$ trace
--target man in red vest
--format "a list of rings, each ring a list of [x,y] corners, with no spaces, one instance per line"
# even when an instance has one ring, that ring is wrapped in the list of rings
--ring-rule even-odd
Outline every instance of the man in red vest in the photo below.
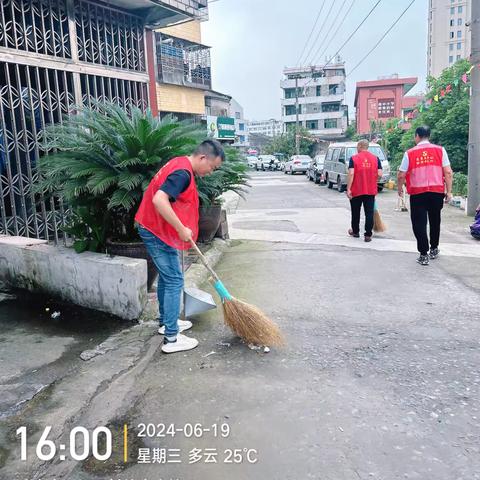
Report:
[[[191,246],[190,241],[198,238],[199,200],[194,175],[202,177],[210,174],[219,167],[224,159],[224,152],[220,143],[214,140],[205,140],[194,151],[192,155],[174,158],[161,168],[152,180],[144,194],[141,204],[135,218],[140,236],[144,242],[150,256],[155,264],[159,274],[157,291],[159,306],[159,333],[164,335],[163,352],[168,353],[190,350],[198,346],[198,341],[179,333],[192,327],[192,322],[179,320],[181,297],[183,286],[183,273],[180,267],[178,250],[188,250]]]
[[[417,247],[420,255],[417,259],[418,263],[425,266],[429,264],[429,259],[436,259],[440,253],[438,248],[440,235],[441,213],[444,202],[449,202],[452,197],[452,190],[453,174],[447,153],[444,148],[430,143],[430,129],[427,125],[416,129],[415,136],[416,146],[405,153],[398,172],[398,196],[403,197],[403,186],[406,181],[407,191],[410,195],[410,208],[413,231],[417,241]],[[430,227],[430,242],[427,233],[427,220]]]
[[[370,242],[372,238],[372,232],[374,220],[374,209],[375,197],[378,192],[377,182],[382,175],[382,167],[380,159],[368,151],[369,145],[368,140],[364,139],[357,142],[357,154],[352,156],[349,162],[349,169],[347,185],[347,195],[350,200],[351,208],[351,228],[348,232],[350,236],[358,238],[360,229],[360,212],[363,203],[365,215],[365,234],[364,238],[365,242]]]

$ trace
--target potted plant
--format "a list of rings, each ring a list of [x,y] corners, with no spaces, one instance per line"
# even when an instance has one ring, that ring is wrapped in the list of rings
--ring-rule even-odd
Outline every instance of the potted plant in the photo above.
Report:
[[[211,242],[220,225],[221,219],[221,195],[228,191],[234,191],[243,197],[248,185],[247,165],[240,157],[238,150],[231,148],[225,148],[225,160],[219,169],[209,176],[201,178],[197,178],[197,185],[199,193],[200,203],[199,234],[199,242]]]
[[[77,114],[67,117],[63,123],[50,126],[45,130],[45,149],[49,153],[41,158],[38,165],[41,176],[38,189],[43,193],[63,197],[72,210],[72,216],[64,231],[74,236],[73,246],[78,253],[86,250],[149,259],[146,250],[135,229],[134,216],[140,204],[144,191],[155,174],[169,159],[177,156],[188,155],[205,134],[200,127],[189,122],[179,122],[170,116],[160,120],[152,116],[151,111],[144,114],[135,108],[130,115],[116,105],[99,103],[92,109],[85,108]],[[154,264],[149,262],[149,284],[153,282],[155,275]]]

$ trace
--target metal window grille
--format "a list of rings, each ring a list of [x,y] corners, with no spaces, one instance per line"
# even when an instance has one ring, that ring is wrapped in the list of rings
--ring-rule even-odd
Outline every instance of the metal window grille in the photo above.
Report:
[[[39,157],[44,154],[41,141],[43,128],[48,124],[61,122],[63,116],[71,111],[74,105],[73,85],[72,74],[64,71],[0,62],[0,233],[49,239],[57,241],[68,211],[60,198],[52,198],[48,201],[40,194],[34,192],[33,186],[38,179],[36,164]]]
[[[34,1],[24,0],[0,0],[0,46],[13,49],[58,57],[71,58],[71,50],[68,23],[68,18],[65,0],[38,0]]]
[[[45,152],[42,145],[42,132],[47,125],[59,122],[79,104],[92,106],[94,101],[113,101],[127,110],[136,107],[146,111],[148,99],[144,44],[144,31],[140,18],[97,1],[81,0],[0,0],[0,45],[4,50],[0,58],[0,233],[48,239],[56,242],[65,237],[62,230],[71,212],[60,197],[46,198],[33,187],[38,180],[37,161]],[[98,65],[105,65],[105,71],[98,72]]]
[[[87,107],[94,107],[95,102],[111,102],[115,103],[125,110],[129,111],[133,108],[138,108],[145,112],[148,106],[147,87],[145,83],[99,76],[82,74],[81,77],[82,101],[83,105]]]
[[[85,0],[75,0],[75,17],[79,58],[81,61],[141,72],[145,71],[145,59],[143,25],[140,18],[106,6],[100,5],[96,2]]]
[[[157,50],[158,77],[161,82],[179,85],[185,85],[203,88],[211,88],[211,69],[210,48],[203,45],[190,42],[186,40],[157,33],[156,36]]]

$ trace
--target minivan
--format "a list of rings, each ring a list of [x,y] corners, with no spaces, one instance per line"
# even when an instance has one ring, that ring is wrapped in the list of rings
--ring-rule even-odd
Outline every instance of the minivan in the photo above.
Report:
[[[357,153],[357,142],[344,142],[342,143],[332,143],[329,147],[325,158],[324,175],[324,183],[331,189],[335,183],[339,192],[345,191],[347,185],[348,171],[348,166],[350,158]],[[380,159],[382,165],[383,173],[382,177],[378,181],[378,189],[380,193],[383,190],[384,186],[390,179],[390,166],[386,156],[381,146],[376,143],[370,143],[369,151]]]

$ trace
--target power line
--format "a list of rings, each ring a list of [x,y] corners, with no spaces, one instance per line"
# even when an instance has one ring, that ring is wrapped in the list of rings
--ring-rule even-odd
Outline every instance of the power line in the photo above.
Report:
[[[320,28],[314,41],[312,44],[310,49],[306,57],[305,56],[305,61],[307,61],[312,51],[315,47],[317,41],[332,11],[333,7],[335,3],[336,2],[332,1],[330,8],[326,16],[325,17],[321,27]]]
[[[327,49],[330,45],[347,18],[354,5],[356,0],[352,0],[352,2],[349,7],[345,14],[344,14],[340,23],[337,27],[331,38],[325,46],[320,55],[317,56],[317,54],[316,54],[316,58],[321,59],[324,54],[327,50]]]
[[[314,65],[315,63],[315,58],[317,58],[317,55],[323,44],[324,44],[330,33],[335,24],[335,20],[331,22],[330,23],[330,27],[327,32],[322,42],[319,42],[319,45],[315,53],[312,58],[312,60],[310,63]],[[344,5],[345,5],[347,0],[343,0],[343,2],[340,7],[339,11],[337,13],[337,19],[340,15],[340,13],[343,9]]]
[[[306,42],[305,43],[301,54],[297,63],[297,65],[300,65],[301,60],[305,51],[314,31],[319,19],[324,6],[327,0],[323,0],[322,6],[321,7],[317,15],[316,19],[309,35]]]
[[[354,67],[349,73],[348,75],[351,75],[363,62],[377,47],[400,20],[413,4],[416,0],[412,0],[411,2],[405,9],[401,14],[390,27],[382,36],[378,41],[372,48]]]
[[[353,37],[356,33],[370,16],[377,7],[382,1],[383,0],[378,0],[366,16],[362,21],[350,35],[341,46],[337,51],[324,66],[324,67],[328,65],[332,60],[332,59],[336,57],[344,47]]]
[[[336,57],[345,46],[353,37],[374,11],[383,0],[378,0],[368,13],[363,19],[360,23],[344,42],[337,51],[322,67],[323,69],[330,64],[332,60]],[[313,74],[310,79],[303,87],[304,90],[313,80]]]

